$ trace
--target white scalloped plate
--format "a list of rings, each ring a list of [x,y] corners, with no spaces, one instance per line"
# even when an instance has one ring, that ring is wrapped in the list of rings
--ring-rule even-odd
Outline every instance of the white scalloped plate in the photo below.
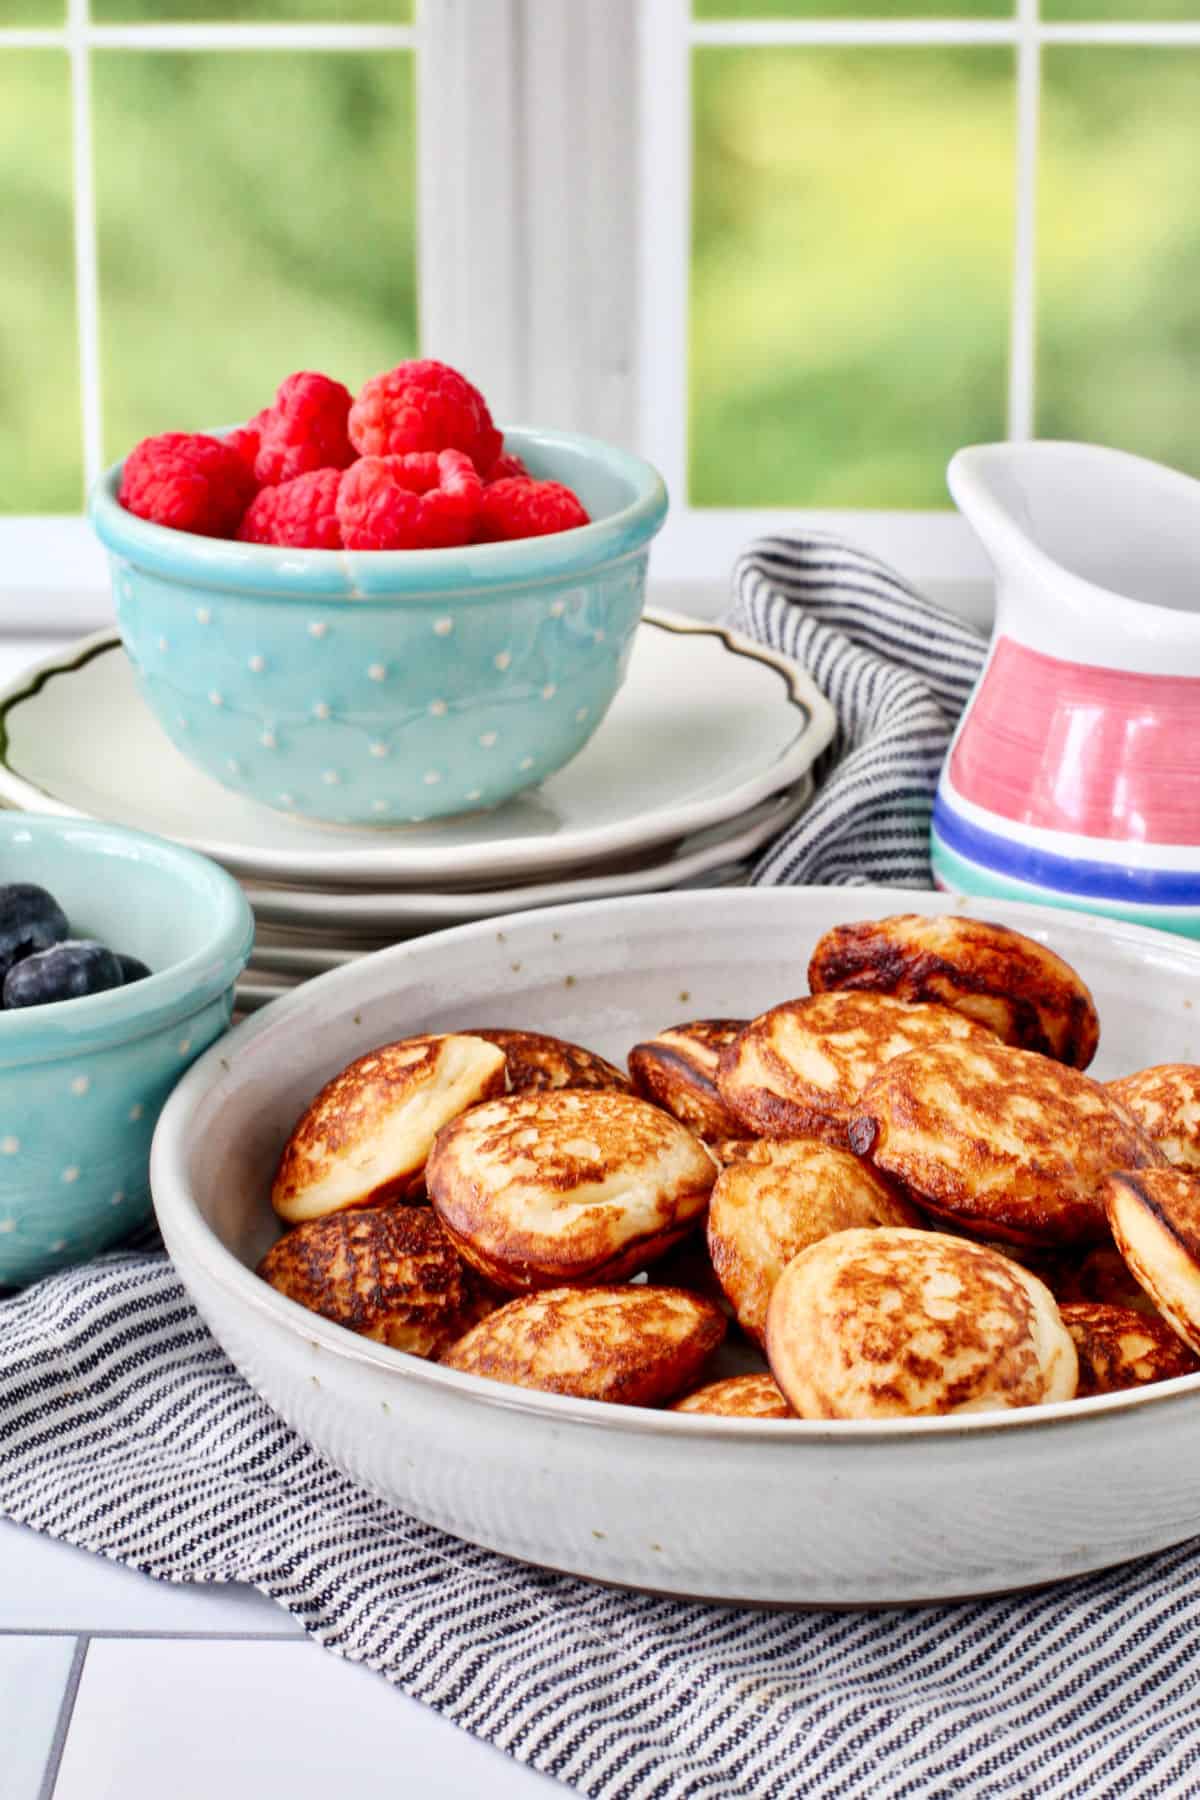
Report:
[[[0,692],[0,798],[23,809],[96,817],[156,833],[206,853],[243,878],[304,886],[437,887],[514,882],[638,852],[730,820],[801,778],[831,738],[835,723],[831,707],[804,672],[786,659],[722,628],[664,614],[647,613],[639,628],[627,678],[594,738],[570,764],[532,791],[495,810],[420,825],[360,829],[300,820],[256,806],[195,769],[169,741],[139,696],[125,653],[112,633],[100,634],[48,659]]]
[[[416,934],[528,908],[673,888],[743,861],[797,818],[811,800],[812,780],[807,775],[785,793],[771,796],[737,820],[657,849],[647,857],[600,868],[572,871],[544,882],[505,888],[464,889],[444,892],[397,889],[377,891],[309,888],[248,884],[244,887],[260,925],[345,938]]]

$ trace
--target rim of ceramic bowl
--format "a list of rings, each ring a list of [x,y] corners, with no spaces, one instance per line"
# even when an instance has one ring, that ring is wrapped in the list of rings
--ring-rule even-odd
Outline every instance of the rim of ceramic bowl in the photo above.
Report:
[[[733,1418],[630,1406],[516,1387],[447,1367],[366,1339],[307,1310],[268,1285],[229,1250],[201,1214],[186,1173],[191,1118],[218,1077],[211,1050],[183,1077],[164,1109],[151,1147],[151,1185],[159,1224],[173,1261],[178,1247],[184,1250],[183,1280],[193,1263],[232,1301],[286,1329],[290,1335],[348,1361],[476,1403],[563,1424],[648,1435],[761,1438],[807,1444],[873,1445],[884,1442],[1107,1427],[1108,1416],[1153,1407],[1200,1404],[1200,1374],[1189,1374],[1140,1388],[1013,1409],[881,1420],[826,1420]],[[689,911],[719,915],[735,899],[738,907],[775,907],[783,893],[802,895],[828,891],[804,887],[708,893],[641,895],[536,909],[436,932],[439,951],[451,962],[457,943],[491,936],[501,921],[507,931],[529,924],[545,930],[591,917],[677,915],[682,898]],[[265,1033],[278,1030],[281,1021],[311,1005],[315,985],[336,1009],[339,990],[353,990],[365,966],[397,965],[428,952],[428,940],[405,941],[317,977],[241,1024],[221,1048],[221,1076]],[[893,910],[916,910],[936,896],[925,890],[865,889]],[[1047,908],[1003,900],[1004,918],[1045,928]],[[1161,950],[1164,933],[1122,922],[1115,935]],[[1106,932],[1111,920],[1056,907],[1054,919]],[[1200,966],[1200,947],[1171,938],[1171,949]]]
[[[146,521],[127,511],[116,499],[124,463],[117,463],[98,477],[88,505],[92,525],[105,547],[148,572],[216,591],[239,591],[264,600],[309,602],[318,598],[348,598],[362,605],[437,604],[456,595],[482,596],[513,586],[527,587],[592,573],[637,551],[658,532],[667,514],[668,498],[664,479],[650,463],[632,453],[579,434],[526,427],[505,427],[505,444],[518,454],[563,451],[584,455],[633,487],[634,499],[621,510],[569,531],[515,541],[430,550],[374,551],[302,549],[248,544],[175,530]]]
[[[128,986],[33,1008],[0,1011],[0,1068],[56,1060],[138,1039],[196,1012],[231,988],[250,957],[254,932],[253,914],[236,880],[208,858],[146,833],[104,823],[14,812],[0,816],[0,848],[27,838],[71,843],[82,853],[116,858],[123,863],[151,863],[199,890],[207,903],[205,935],[188,955]]]

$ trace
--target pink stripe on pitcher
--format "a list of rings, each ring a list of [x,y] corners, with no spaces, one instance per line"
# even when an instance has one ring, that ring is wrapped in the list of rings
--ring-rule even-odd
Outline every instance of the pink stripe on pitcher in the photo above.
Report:
[[[1000,639],[951,756],[950,775],[955,789],[967,802],[1020,823],[1100,839],[1123,839],[1165,845],[1200,845],[1200,678],[1143,674],[1074,663],[1031,650],[1006,637]]]

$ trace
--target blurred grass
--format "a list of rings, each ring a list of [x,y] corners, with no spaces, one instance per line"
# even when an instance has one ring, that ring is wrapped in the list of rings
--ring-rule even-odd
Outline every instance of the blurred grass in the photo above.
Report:
[[[690,498],[697,505],[943,506],[945,461],[959,443],[1003,435],[1013,220],[1013,56],[1009,49],[723,49],[694,53],[695,160],[690,358],[691,414]]]
[[[842,18],[879,19],[908,18],[944,18],[975,19],[1013,16],[1014,0],[693,0],[693,16],[698,20],[714,20]],[[1141,0],[1126,0],[1127,5],[1138,4]]]
[[[81,500],[81,437],[74,276],[69,70],[66,54],[56,51],[9,51],[0,56],[0,511],[77,510]]]
[[[407,24],[413,20],[413,0],[224,0],[124,0],[91,0],[90,12],[93,21],[107,23],[150,22],[159,23],[202,22],[373,23]]]
[[[1041,16],[1044,21],[1081,23],[1111,21],[1133,22],[1140,23],[1200,20],[1200,0],[1041,0]]]
[[[59,28],[65,23],[65,0],[0,0],[0,28]]]
[[[1037,427],[1040,434],[1102,440],[1200,474],[1200,183],[1197,178],[1197,128],[1200,123],[1200,50],[1050,47],[1045,51],[1038,229],[1038,356]]]
[[[416,346],[414,131],[413,68],[410,53],[101,53],[94,57],[93,94],[100,255],[102,367],[106,459],[116,459],[143,435],[169,429],[198,429],[244,418],[266,403],[282,376],[296,368],[320,368],[356,388],[368,375],[414,353]]]

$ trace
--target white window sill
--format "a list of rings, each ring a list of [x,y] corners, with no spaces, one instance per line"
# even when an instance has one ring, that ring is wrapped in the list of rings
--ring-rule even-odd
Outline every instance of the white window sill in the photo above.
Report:
[[[85,518],[46,518],[0,520],[0,539],[4,554],[0,572],[0,638],[75,637],[112,622],[113,614],[106,557]],[[729,605],[729,578],[725,572],[708,579],[655,578],[653,556],[649,598],[653,606],[706,618],[718,617]],[[941,576],[918,583],[929,598],[988,630],[993,612],[992,588],[971,566],[959,580]]]

